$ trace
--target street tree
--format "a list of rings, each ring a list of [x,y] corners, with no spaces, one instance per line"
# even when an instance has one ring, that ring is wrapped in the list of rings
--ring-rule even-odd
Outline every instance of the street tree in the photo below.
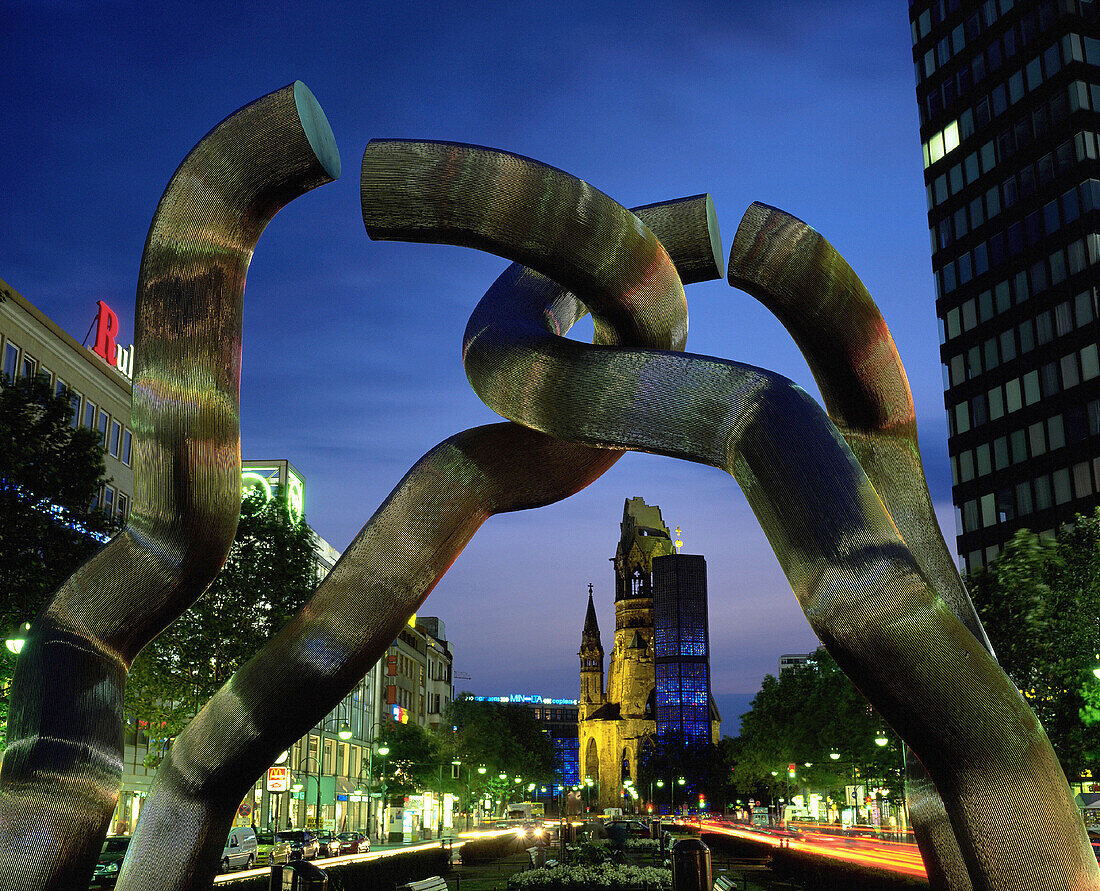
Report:
[[[875,739],[885,726],[865,699],[824,648],[819,648],[807,663],[787,669],[777,678],[768,674],[752,703],[751,710],[741,717],[741,735],[726,754],[734,791],[740,798],[788,798],[806,788],[825,789],[836,799],[846,786],[872,778],[884,778],[896,783],[901,760],[875,744]]]
[[[104,456],[98,433],[73,425],[70,400],[67,390],[54,394],[47,377],[0,379],[0,537],[0,633],[7,634],[34,619],[65,580],[118,530],[117,524],[95,507],[96,495],[106,482]],[[6,727],[8,691],[14,666],[12,655],[3,649],[0,659],[0,734]]]
[[[721,757],[719,747],[708,740],[701,740],[681,734],[668,734],[664,740],[640,747],[636,788],[640,800],[652,800],[656,808],[669,807],[674,801],[677,808],[681,806],[698,807],[701,799],[710,809],[723,808],[726,795],[725,783],[728,770]]]
[[[447,762],[446,782],[450,784],[449,758],[445,758],[443,739],[438,735],[414,723],[387,723],[380,736],[380,745],[390,749],[386,758],[384,779],[389,799],[398,801],[423,789],[436,789],[441,779],[443,763]]]
[[[1100,510],[1090,517],[1078,515],[1074,524],[1064,527],[1053,541],[1026,530],[1018,531],[1000,556],[968,579],[971,594],[1000,664],[1041,720],[1068,779],[1076,780],[1100,758],[1100,682],[1093,673],[1100,656]]]
[[[552,740],[543,726],[525,705],[475,701],[470,694],[461,693],[449,704],[444,724],[451,729],[451,742],[456,758],[466,764],[486,767],[486,774],[498,775],[502,772],[541,785],[561,781],[563,765],[559,764]]]
[[[203,597],[143,650],[133,664],[126,687],[126,714],[152,743],[146,763],[155,767],[170,741],[214,693],[278,631],[305,604],[317,584],[313,533],[303,520],[296,522],[281,499],[266,500],[254,491],[243,500],[236,535],[224,567]]]

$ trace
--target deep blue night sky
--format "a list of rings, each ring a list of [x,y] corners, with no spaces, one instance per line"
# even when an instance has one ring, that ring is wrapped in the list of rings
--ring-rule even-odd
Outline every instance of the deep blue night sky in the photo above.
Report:
[[[359,3],[262,4],[14,3],[6,6],[0,44],[3,57],[0,276],[79,340],[102,298],[119,312],[121,344],[132,342],[134,296],[143,243],[154,208],[175,167],[200,137],[237,107],[297,79],[305,81],[325,109],[342,153],[343,178],[289,204],[262,235],[250,269],[246,300],[242,430],[244,457],[287,457],[305,474],[307,517],[319,534],[343,549],[417,457],[457,430],[495,420],[465,382],[459,350],[467,316],[506,262],[458,247],[369,242],[363,230],[358,189],[362,150],[373,137],[428,138],[476,143],[522,153],[573,173],[628,206],[710,191],[727,246],[745,208],[755,199],[779,206],[812,224],[839,249],[875,295],[898,344],[914,391],[927,473],[953,548],[946,441],[909,30],[904,4],[883,0],[638,3]],[[780,653],[808,651],[818,645],[742,495],[730,477],[713,469],[646,455],[628,455],[586,491],[553,507],[490,519],[425,603],[422,614],[442,616],[456,651],[457,688],[495,695],[511,692],[576,697],[579,641],[589,581],[594,584],[605,648],[611,647],[614,553],[624,498],[637,495],[661,506],[667,525],[682,526],[686,552],[706,555],[709,571],[713,687],[728,733]],[[809,371],[780,325],[747,295],[716,282],[688,287],[690,351],[735,359],[781,371],[817,395]]]

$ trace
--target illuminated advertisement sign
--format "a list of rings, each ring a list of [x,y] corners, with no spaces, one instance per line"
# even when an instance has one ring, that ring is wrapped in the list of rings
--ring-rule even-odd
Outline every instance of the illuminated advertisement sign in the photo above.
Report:
[[[301,521],[304,511],[304,481],[287,467],[285,485],[280,477],[280,467],[261,467],[249,466],[242,473],[242,499],[253,491],[259,491],[265,502],[272,500],[277,489],[285,499],[291,519],[296,524]]]
[[[394,721],[400,723],[404,724],[408,722],[408,715],[407,711],[404,707],[397,705],[393,705],[392,710]]]
[[[578,705],[578,700],[570,699],[545,698],[539,695],[519,694],[512,694],[505,696],[471,696],[467,698],[473,701],[482,702],[550,705]]]
[[[92,351],[101,357],[104,362],[132,380],[133,373],[134,345],[125,348],[115,342],[120,328],[117,315],[103,300],[97,301],[98,309],[96,324],[96,339]]]

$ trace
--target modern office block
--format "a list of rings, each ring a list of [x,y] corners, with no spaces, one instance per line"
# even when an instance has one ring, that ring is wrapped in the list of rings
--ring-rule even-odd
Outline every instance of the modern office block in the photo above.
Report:
[[[966,570],[975,570],[996,556],[1019,527],[1049,533],[1096,507],[1100,478],[1100,359],[1097,348],[1097,266],[1100,262],[1100,167],[1096,137],[1100,129],[1100,44],[1095,1],[1064,0],[1023,3],[1010,0],[915,0],[910,11],[940,335],[959,554]]]

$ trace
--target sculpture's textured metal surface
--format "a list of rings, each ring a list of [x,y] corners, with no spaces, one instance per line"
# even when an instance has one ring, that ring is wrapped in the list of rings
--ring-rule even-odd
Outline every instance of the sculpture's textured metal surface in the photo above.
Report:
[[[306,87],[298,82],[246,106],[213,129],[182,162],[166,189],[150,227],[139,277],[136,326],[137,354],[133,404],[135,497],[129,526],[65,582],[33,628],[17,664],[7,747],[0,782],[0,886],[7,891],[86,888],[117,800],[122,770],[122,696],[127,667],[142,647],[200,596],[223,564],[233,537],[240,508],[239,397],[242,301],[245,277],[256,241],[271,218],[290,200],[339,176],[339,160],[325,116]],[[175,839],[188,830],[180,828],[162,838],[161,856],[171,858]]]
[[[162,766],[119,878],[120,891],[168,891],[209,886],[235,807],[264,767],[335,705],[379,656],[489,515],[558,501],[593,481],[630,448],[722,467],[740,482],[814,630],[879,711],[910,745],[942,797],[942,812],[919,770],[916,813],[934,882],[956,889],[1100,889],[1100,874],[1056,759],[1036,718],[996,663],[935,523],[917,450],[913,408],[900,361],[877,309],[850,268],[816,232],[784,213],[755,204],[741,223],[731,256],[729,277],[768,305],[798,341],[823,391],[829,416],[798,386],[774,373],[721,359],[683,354],[688,321],[681,282],[720,276],[721,260],[713,209],[707,196],[627,211],[585,183],[535,161],[479,147],[433,142],[377,141],[366,147],[361,178],[364,222],[371,237],[466,245],[514,259],[471,315],[462,349],[468,378],[481,399],[512,422],[458,433],[423,456],[381,506],[300,614],[219,692],[175,742]],[[289,200],[339,174],[338,157],[322,112],[297,83],[247,107],[215,128],[185,160],[169,185],[149,232],[139,288],[134,426],[139,433],[132,526],[68,580],[33,630],[18,666],[8,756],[0,780],[0,884],[4,889],[78,888],[85,884],[116,798],[121,768],[121,687],[132,656],[203,591],[225,558],[239,507],[238,401],[241,298],[250,253],[266,222]],[[591,310],[597,335],[591,347],[560,336]]]
[[[746,211],[730,249],[729,282],[760,300],[781,321],[800,348],[821,391],[826,410],[867,473],[923,573],[959,619],[987,650],[992,650],[938,527],[920,457],[914,406],[900,357],[880,312],[861,281],[828,242],[805,223],[777,209],[756,202]],[[966,891],[972,884],[944,807],[918,759],[909,757],[907,793],[912,821],[932,887]]]
[[[921,516],[898,517],[918,542],[915,556],[871,480],[836,427],[798,386],[774,374],[717,358],[620,349],[564,348],[537,332],[529,322],[539,309],[533,302],[515,307],[492,290],[471,319],[466,336],[466,372],[480,397],[506,418],[574,442],[668,454],[727,469],[743,487],[815,632],[879,711],[914,749],[945,801],[974,888],[1015,889],[1100,887],[1100,875],[1060,768],[1040,725],[988,651],[938,592],[931,530],[921,529]],[[853,376],[842,362],[850,388],[830,379],[831,399],[852,437],[900,423],[899,443],[891,448],[870,438],[859,446],[901,514],[921,501],[903,475],[920,470],[912,463],[891,468],[916,435],[905,421],[913,415],[895,370],[900,369],[890,358],[876,355],[888,342],[872,339],[865,357],[897,366],[883,376]],[[771,274],[799,281],[811,268],[820,282],[828,278],[820,269],[840,259],[822,239],[782,240],[770,260]],[[737,252],[731,262],[736,275],[745,275]],[[868,382],[887,388],[880,394],[866,392]]]
[[[362,530],[301,613],[223,688],[174,742],[147,801],[118,884],[120,891],[183,889],[214,876],[227,830],[242,796],[274,758],[330,711],[382,654],[479,527],[492,514],[546,505],[580,490],[611,466],[622,452],[573,446],[510,423],[467,430],[441,443],[419,460]],[[686,325],[686,305],[677,271],[655,236],[615,202],[571,176],[517,156],[467,146],[379,142],[368,145],[363,164],[362,197],[367,232],[377,238],[376,221],[383,220],[386,236],[477,245],[500,255],[522,258],[578,287],[615,296],[620,303],[645,300],[645,323],[628,325],[596,317],[598,336],[629,344],[682,348]],[[678,257],[695,279],[721,277],[721,252],[707,196],[647,208],[643,213],[674,236]],[[181,822],[192,827],[165,863],[163,843]],[[527,210],[535,193],[559,203],[535,219]],[[542,329],[567,330],[573,320],[541,318]],[[455,179],[444,177],[424,159],[444,159]],[[529,270],[549,293],[562,288]]]

